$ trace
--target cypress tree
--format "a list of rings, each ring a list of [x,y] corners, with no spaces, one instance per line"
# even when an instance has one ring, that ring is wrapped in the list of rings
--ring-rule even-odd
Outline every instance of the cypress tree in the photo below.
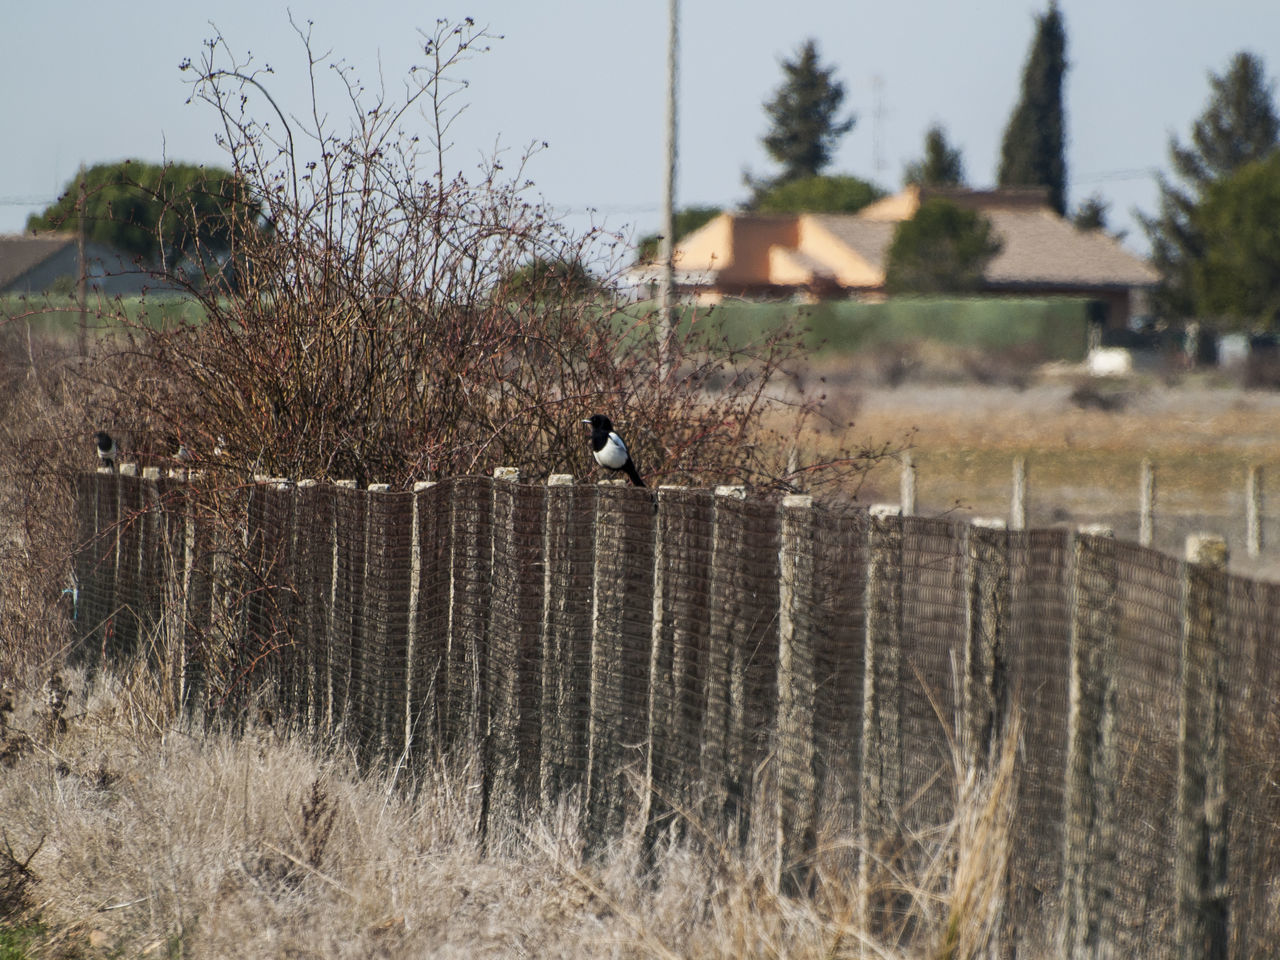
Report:
[[[761,184],[748,179],[758,195],[770,188],[795,180],[816,175],[829,165],[838,140],[853,128],[857,118],[852,116],[842,119],[838,117],[845,95],[844,85],[834,77],[834,68],[821,66],[815,41],[810,39],[804,43],[795,60],[783,60],[784,81],[764,107],[771,126],[762,141],[770,156],[783,167],[781,175]]]
[[[1048,12],[1037,17],[1037,29],[1023,73],[1021,96],[1005,130],[997,179],[1000,186],[1039,186],[1048,188],[1050,203],[1059,214],[1066,214],[1065,115],[1062,94],[1063,80],[1068,65],[1065,58],[1066,38],[1062,17],[1055,1],[1051,2]]]
[[[925,140],[925,154],[921,160],[908,165],[904,175],[904,183],[922,186],[958,186],[964,183],[963,161],[959,150],[951,147],[947,141],[943,128],[939,124],[935,124],[928,129]]]

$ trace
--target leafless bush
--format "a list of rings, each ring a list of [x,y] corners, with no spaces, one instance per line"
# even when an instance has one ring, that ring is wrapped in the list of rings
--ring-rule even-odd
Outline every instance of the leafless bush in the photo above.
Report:
[[[1046,358],[1043,349],[1035,343],[1024,343],[1002,348],[965,350],[961,355],[961,362],[965,371],[975,382],[986,385],[1008,385],[1020,390],[1027,389],[1036,369]]]
[[[1095,379],[1091,378],[1078,383],[1069,394],[1069,401],[1075,406],[1085,410],[1096,410],[1104,412],[1120,412],[1127,406],[1131,398],[1127,392],[1117,390],[1100,385]]]
[[[874,352],[874,361],[879,378],[884,385],[895,388],[903,384],[921,365],[915,346],[909,343],[889,343],[876,348]]]
[[[447,157],[462,84],[454,75],[490,38],[469,20],[423,34],[424,66],[411,71],[399,95],[363,86],[349,66],[317,54],[308,28],[298,31],[314,91],[335,82],[348,99],[350,119],[338,122],[320,108],[321,94],[299,108],[273,99],[270,69],[237,56],[219,35],[187,66],[193,100],[213,108],[237,187],[214,205],[183,191],[157,197],[194,238],[185,259],[161,263],[157,281],[182,290],[201,309],[177,320],[154,297],[139,313],[120,300],[92,305],[118,329],[84,359],[23,340],[16,323],[4,329],[15,342],[2,378],[23,388],[4,395],[2,530],[4,670],[15,664],[11,651],[39,666],[67,644],[75,521],[69,479],[95,463],[87,437],[106,428],[142,466],[177,467],[179,443],[194,457],[189,506],[206,520],[216,595],[230,611],[249,593],[272,602],[289,590],[243,539],[248,480],[257,475],[409,484],[416,480],[516,466],[533,481],[555,472],[593,473],[582,417],[607,411],[626,435],[645,476],[657,482],[729,482],[813,489],[855,484],[877,452],[823,445],[820,458],[805,456],[821,404],[786,388],[785,371],[800,352],[800,335],[785,330],[744,348],[731,348],[697,324],[666,325],[614,298],[610,281],[623,257],[618,241],[597,231],[575,237],[535,198],[524,168],[541,144],[512,161],[500,152],[470,172],[454,171]],[[195,637],[217,669],[203,680],[225,692],[289,642],[287,617],[272,615],[270,632],[245,650],[233,617],[215,617]],[[148,643],[189,642],[194,626],[169,619]],[[201,236],[218,236],[219,249],[201,247]],[[204,217],[225,218],[206,231]]]
[[[74,547],[75,523],[69,478],[76,469],[90,465],[87,411],[101,398],[79,382],[68,350],[54,341],[28,337],[23,322],[0,318],[0,378],[6,386],[0,390],[0,572],[0,686],[24,677],[32,670],[47,676],[47,665],[60,662],[74,605],[69,560]]]
[[[626,434],[646,475],[670,482],[772,483],[785,473],[790,437],[769,437],[761,426],[763,414],[788,404],[805,420],[817,405],[776,389],[786,366],[801,351],[798,333],[784,330],[745,349],[732,349],[697,325],[679,325],[670,334],[656,316],[625,309],[612,295],[610,280],[621,257],[619,241],[596,231],[574,237],[535,199],[525,170],[537,144],[510,165],[500,152],[471,174],[450,171],[447,147],[461,87],[453,75],[490,37],[469,20],[424,34],[425,66],[411,71],[401,98],[364,87],[345,63],[330,65],[350,104],[350,127],[340,130],[314,101],[296,112],[270,98],[270,72],[235,56],[223,36],[209,41],[199,62],[190,64],[193,99],[213,106],[233,171],[252,199],[219,235],[232,239],[229,256],[200,255],[166,268],[167,278],[202,304],[204,320],[158,328],[143,319],[132,323],[125,361],[136,372],[121,403],[142,435],[177,438],[199,457],[239,473],[388,482],[399,487],[427,477],[475,473],[510,464],[532,479],[588,467],[582,418],[607,411]],[[865,469],[864,459],[848,452],[805,474],[807,485],[838,482]],[[315,90],[325,79],[308,30],[299,30]],[[539,263],[570,264],[572,269],[528,269]],[[596,283],[582,283],[587,265]]]

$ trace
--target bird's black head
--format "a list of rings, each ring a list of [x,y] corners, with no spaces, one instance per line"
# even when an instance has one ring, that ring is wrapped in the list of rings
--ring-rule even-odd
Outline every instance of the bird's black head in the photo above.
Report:
[[[99,431],[92,435],[98,449],[101,454],[108,454],[113,450],[114,444],[110,435],[103,431]]]
[[[613,427],[611,420],[608,416],[601,414],[594,414],[588,419],[581,421],[584,423],[590,424],[594,431],[601,431],[605,433],[612,431]]]

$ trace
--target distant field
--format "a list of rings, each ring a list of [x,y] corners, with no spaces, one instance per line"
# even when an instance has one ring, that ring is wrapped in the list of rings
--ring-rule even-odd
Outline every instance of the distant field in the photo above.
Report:
[[[1031,526],[1107,522],[1123,537],[1136,537],[1141,462],[1149,457],[1156,471],[1155,547],[1180,554],[1185,534],[1202,528],[1228,537],[1235,568],[1280,577],[1280,416],[1280,392],[1248,391],[1199,374],[1175,386],[1139,376],[1107,386],[1119,399],[1119,408],[1109,411],[1081,407],[1071,399],[1077,380],[1047,378],[1029,387],[905,383],[896,389],[847,383],[833,385],[830,395],[854,414],[853,437],[908,442],[917,472],[917,500],[920,513],[1008,517],[1014,457],[1025,457],[1028,465],[1028,513]],[[1246,472],[1257,464],[1273,491],[1264,510],[1265,556],[1251,563],[1244,556],[1244,497]],[[863,499],[898,501],[900,465],[892,461],[870,475]]]
[[[155,295],[144,298],[135,296],[90,301],[85,317],[86,326],[93,334],[103,335],[119,329],[121,314],[136,322],[142,320],[154,326],[180,320],[199,320],[203,313],[198,304],[188,298],[171,295]],[[20,297],[13,295],[0,296],[0,323],[29,324],[33,334],[60,337],[77,337],[82,313],[72,298],[62,295]]]

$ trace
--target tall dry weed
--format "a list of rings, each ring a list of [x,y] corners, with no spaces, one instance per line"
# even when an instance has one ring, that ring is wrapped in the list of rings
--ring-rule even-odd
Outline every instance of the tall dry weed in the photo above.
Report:
[[[861,922],[867,890],[858,887],[857,846],[849,830],[830,824],[812,855],[808,896],[788,896],[779,888],[777,863],[763,848],[711,842],[716,831],[705,825],[646,844],[644,825],[635,824],[603,845],[585,842],[580,812],[570,799],[533,821],[491,824],[483,841],[475,828],[482,800],[456,765],[425,768],[414,789],[406,791],[390,772],[363,772],[340,744],[320,745],[251,725],[241,734],[204,730],[162,714],[139,720],[148,696],[105,671],[91,682],[75,672],[65,675],[65,730],[47,725],[48,690],[21,696],[13,722],[30,730],[36,745],[0,783],[8,841],[40,889],[37,905],[50,938],[64,944],[93,944],[122,955],[384,957],[558,956],[563,957],[986,957],[993,948],[1016,752],[1012,736],[987,776],[957,766],[955,818],[913,839],[912,874],[893,875],[913,920],[893,930],[869,929]]]

